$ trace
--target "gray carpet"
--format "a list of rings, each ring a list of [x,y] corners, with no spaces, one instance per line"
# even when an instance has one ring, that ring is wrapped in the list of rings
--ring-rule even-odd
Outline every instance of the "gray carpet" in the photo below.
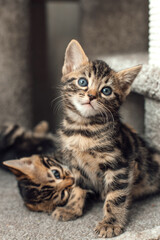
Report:
[[[74,221],[66,222],[58,222],[53,219],[48,214],[42,213],[31,212],[26,209],[20,196],[18,192],[17,185],[15,178],[13,175],[0,169],[0,217],[0,240],[45,240],[43,239],[52,240],[82,240],[97,239],[97,237],[93,230],[96,224],[102,217],[102,203],[97,203],[82,217]],[[113,239],[122,240],[126,239],[131,240],[147,240],[160,239],[160,194],[151,198],[141,201],[134,203],[131,210],[129,219],[129,223],[124,234]]]

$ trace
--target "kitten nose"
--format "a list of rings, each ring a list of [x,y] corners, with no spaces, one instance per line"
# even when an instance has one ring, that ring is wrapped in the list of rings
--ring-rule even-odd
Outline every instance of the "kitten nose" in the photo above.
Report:
[[[97,97],[91,94],[88,94],[88,96],[90,100],[91,101]]]
[[[88,96],[91,102],[93,99],[96,99],[96,91],[92,90],[91,90],[89,91],[88,92]]]

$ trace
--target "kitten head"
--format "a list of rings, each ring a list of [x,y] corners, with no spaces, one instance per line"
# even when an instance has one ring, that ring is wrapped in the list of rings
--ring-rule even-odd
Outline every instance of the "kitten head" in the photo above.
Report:
[[[24,201],[26,206],[31,210],[36,211],[45,211],[49,212],[53,210],[56,206],[60,206],[65,205],[70,195],[71,188],[74,184],[74,180],[72,175],[68,168],[64,166],[54,159],[49,157],[43,157],[38,155],[34,155],[26,158],[22,158],[18,160],[9,160],[2,163],[7,166],[16,176],[18,181],[18,186],[22,197]]]
[[[69,44],[66,50],[64,62],[64,65],[62,69],[62,93],[66,110],[68,114],[72,114],[72,117],[78,115],[85,118],[95,117],[97,115],[103,115],[105,116],[110,113],[116,113],[130,91],[131,85],[134,80],[140,71],[143,66],[140,65],[117,72],[116,72],[108,66],[108,64],[103,61],[98,60],[94,61],[89,61],[81,46],[76,40],[72,40]]]

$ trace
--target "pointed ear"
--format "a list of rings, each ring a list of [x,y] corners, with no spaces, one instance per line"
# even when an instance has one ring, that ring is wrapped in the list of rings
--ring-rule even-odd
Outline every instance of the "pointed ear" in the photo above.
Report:
[[[81,66],[88,62],[88,59],[83,50],[81,46],[78,41],[74,40],[72,40],[68,45],[65,53],[64,64],[62,70],[62,74],[65,75],[77,69]]]
[[[28,173],[33,171],[34,170],[34,166],[32,162],[32,159],[28,157],[29,158],[24,158],[13,160],[9,160],[2,163],[9,168],[13,173],[14,174],[18,177],[22,177],[24,175],[28,175]]]
[[[132,84],[135,78],[136,78],[142,67],[142,65],[139,65],[132,67],[118,72],[117,75],[119,79],[122,90],[124,93],[126,97],[129,94],[131,87]]]

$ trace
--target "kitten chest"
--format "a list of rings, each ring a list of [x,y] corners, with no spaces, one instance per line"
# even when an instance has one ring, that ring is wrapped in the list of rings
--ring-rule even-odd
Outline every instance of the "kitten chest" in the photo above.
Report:
[[[72,165],[77,165],[78,168],[83,170],[88,177],[86,181],[88,186],[90,180],[90,185],[94,186],[95,190],[99,192],[102,191],[104,180],[104,173],[101,168],[100,165],[106,163],[106,161],[112,161],[115,157],[115,153],[113,152],[109,152],[105,151],[101,152],[96,150],[97,148],[101,148],[103,144],[103,146],[111,146],[111,142],[109,140],[101,138],[94,139],[89,137],[83,136],[81,134],[77,135],[67,136],[62,134],[61,137],[62,141],[62,147],[65,153],[65,156],[67,164]],[[110,182],[110,177],[108,173],[109,180]]]
[[[65,157],[69,158],[66,160],[69,164],[70,165],[77,166],[78,169],[81,169],[81,173],[82,171],[87,177],[85,181],[86,181],[86,185],[89,186],[89,185],[97,192],[102,192],[103,186],[103,179],[104,175],[102,171],[99,166],[100,166],[101,163],[105,161],[103,156],[102,155],[95,152],[93,152],[89,150],[88,142],[86,144],[81,143],[79,143],[76,145],[70,145],[65,143],[64,147],[66,155]],[[86,148],[86,146],[87,144],[88,148]],[[90,143],[93,144],[93,141]],[[67,153],[68,151],[68,155]]]

